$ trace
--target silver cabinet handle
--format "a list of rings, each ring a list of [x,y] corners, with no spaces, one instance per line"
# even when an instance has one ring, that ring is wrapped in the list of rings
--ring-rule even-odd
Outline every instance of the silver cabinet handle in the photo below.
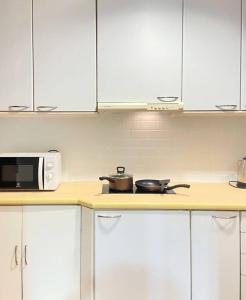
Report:
[[[37,109],[39,111],[47,112],[48,111],[53,111],[57,109],[59,107],[55,106],[38,106]]]
[[[226,220],[235,219],[238,217],[236,216],[231,216],[225,217],[227,216],[222,217],[218,216],[212,216],[213,219],[219,219]]]
[[[216,105],[214,106],[220,110],[225,111],[229,111],[237,109],[237,105]]]
[[[172,97],[168,96],[170,97],[157,97],[158,100],[162,102],[174,102],[178,100],[180,98],[178,97]]]
[[[13,105],[8,107],[9,109],[9,111],[24,111],[28,109],[30,107],[28,106],[23,106]]]
[[[18,250],[18,246],[16,244],[15,246],[15,265],[18,266],[19,265],[18,260],[18,253],[17,255]]]
[[[242,277],[246,277],[246,274],[242,273],[241,274]]]
[[[107,216],[101,215],[96,216],[99,218],[110,219],[118,219],[122,217],[122,215]]]
[[[24,257],[25,265],[27,266],[28,265],[27,258],[27,245],[25,245],[24,250]]]

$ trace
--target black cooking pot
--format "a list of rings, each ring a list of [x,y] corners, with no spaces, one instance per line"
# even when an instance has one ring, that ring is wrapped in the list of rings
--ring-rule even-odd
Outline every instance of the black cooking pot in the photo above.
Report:
[[[139,180],[135,182],[135,184],[139,191],[148,192],[160,192],[164,193],[169,190],[172,190],[178,188],[190,188],[190,185],[186,184],[179,184],[171,186],[167,186],[170,181],[169,179],[161,180],[145,179],[143,180]]]
[[[133,176],[128,174],[125,174],[125,167],[117,167],[117,174],[113,174],[108,176],[99,177],[99,180],[107,180],[109,183],[109,189],[112,191],[119,192],[123,192],[132,191],[133,189]]]

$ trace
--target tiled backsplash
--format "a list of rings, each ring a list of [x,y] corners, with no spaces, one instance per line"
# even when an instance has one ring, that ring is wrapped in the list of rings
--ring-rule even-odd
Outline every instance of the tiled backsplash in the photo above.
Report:
[[[168,115],[164,113],[146,112],[135,112],[130,113],[111,113],[71,116],[44,116],[30,116],[10,117],[0,116],[0,152],[33,151],[44,151],[55,148],[61,150],[63,157],[63,180],[97,180],[99,176],[115,172],[115,167],[119,165],[125,165],[128,172],[133,173],[136,179],[141,178],[172,178],[179,181],[222,181],[235,178],[237,160],[246,155],[246,116],[224,116],[212,115],[208,116],[198,115]]]

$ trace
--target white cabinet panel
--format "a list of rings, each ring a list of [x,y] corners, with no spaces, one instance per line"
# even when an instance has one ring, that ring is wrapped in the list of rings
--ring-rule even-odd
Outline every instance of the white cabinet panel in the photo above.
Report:
[[[184,0],[184,44],[183,79],[183,99],[186,110],[216,110],[220,108],[215,105],[221,105],[221,109],[240,109],[240,64],[241,20],[241,0]]]
[[[34,22],[34,75],[35,87],[34,91],[35,109],[43,111],[49,110],[62,111],[96,111],[96,14],[95,1],[85,0],[33,0]]]
[[[240,300],[240,243],[239,212],[192,212],[191,224],[192,232],[191,238],[192,242],[192,300]]]
[[[22,300],[21,272],[21,249],[22,227],[22,208],[17,206],[8,207],[6,206],[1,206],[0,209],[0,275],[0,300]]]
[[[241,300],[246,300],[246,212],[242,212],[241,215]]]
[[[242,233],[246,233],[246,212],[242,212],[241,215],[241,231]]]
[[[161,300],[165,299],[174,300],[190,300],[190,233],[189,212],[175,212],[171,211],[161,212],[139,212],[121,211],[119,212],[97,212],[95,218],[95,300],[134,300],[138,299],[149,300]]]
[[[246,276],[243,276],[242,274],[241,279],[241,300],[245,300],[246,298]]]
[[[127,102],[158,101],[156,97],[181,97],[181,77],[182,55],[182,0],[133,0],[98,0],[98,92],[99,102]]]
[[[241,79],[241,93],[242,91],[241,100],[241,108],[242,110],[246,110],[246,0],[242,0],[242,60]]]
[[[24,267],[23,274],[23,294],[25,300],[80,300],[80,222],[81,208],[77,206],[24,206],[23,223],[23,263]]]
[[[0,111],[9,111],[11,106],[22,106],[11,109],[15,110],[31,110],[33,109],[32,68],[32,0],[1,0],[0,13],[0,82]]]

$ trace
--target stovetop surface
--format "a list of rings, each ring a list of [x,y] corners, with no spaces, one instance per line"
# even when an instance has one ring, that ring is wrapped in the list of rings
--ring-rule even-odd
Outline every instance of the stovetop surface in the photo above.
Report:
[[[102,190],[102,194],[164,194],[162,195],[169,194],[175,194],[177,193],[173,190],[169,190],[164,192],[148,192],[140,190],[137,189],[135,185],[132,191],[122,192],[113,191],[109,189],[109,185],[107,184],[103,184]]]

